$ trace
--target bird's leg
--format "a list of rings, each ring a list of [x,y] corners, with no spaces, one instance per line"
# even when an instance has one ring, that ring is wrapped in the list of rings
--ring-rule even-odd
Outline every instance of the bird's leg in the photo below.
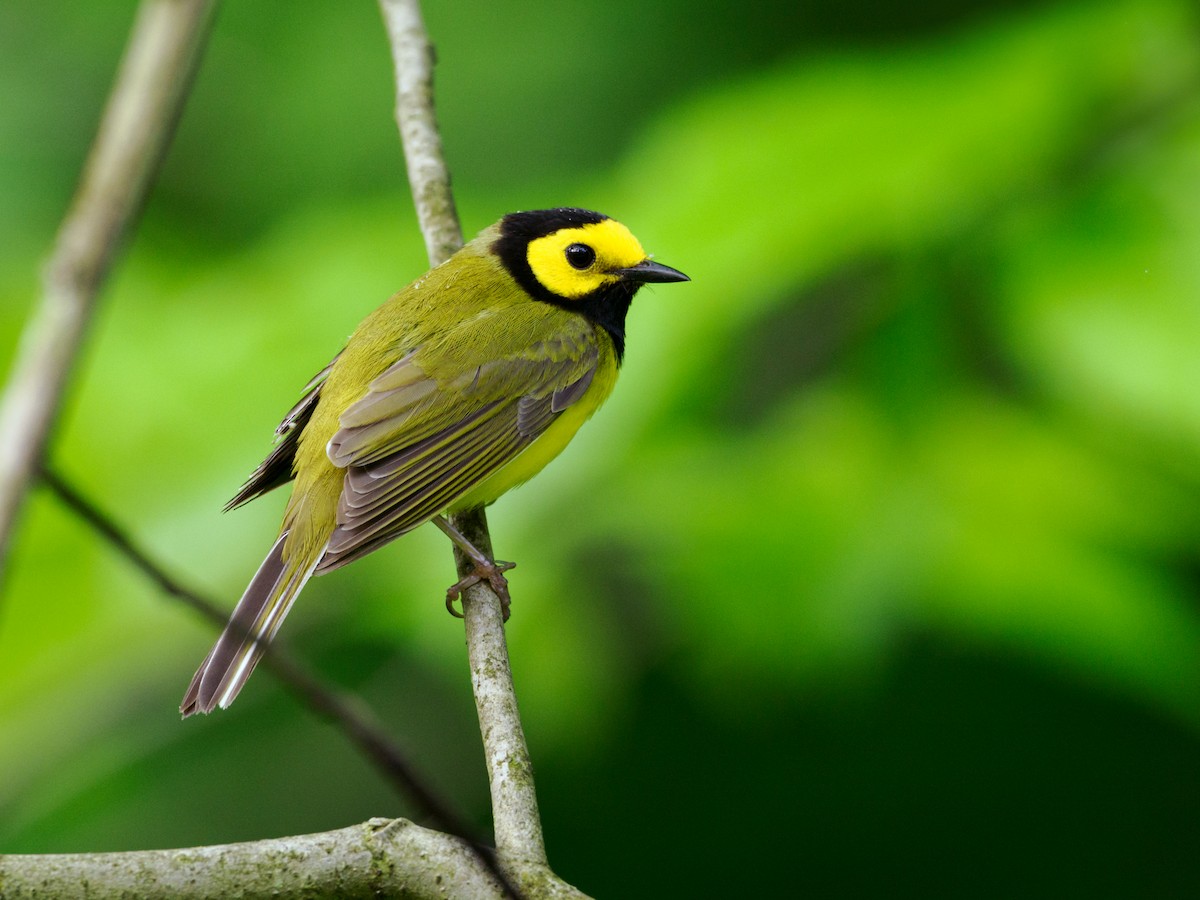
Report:
[[[462,578],[447,590],[446,605],[448,611],[454,616],[462,618],[463,614],[457,611],[454,604],[461,597],[466,589],[483,580],[487,581],[500,599],[504,621],[509,618],[511,601],[506,580],[502,573],[515,567],[515,563],[489,559],[486,555],[477,548],[443,516],[434,516],[433,521],[475,565],[474,571]]]

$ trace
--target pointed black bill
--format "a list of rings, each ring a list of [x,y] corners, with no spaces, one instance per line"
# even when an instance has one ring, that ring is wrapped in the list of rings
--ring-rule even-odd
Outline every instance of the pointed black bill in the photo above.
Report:
[[[644,283],[662,283],[691,281],[689,276],[671,267],[647,259],[632,267],[615,270],[612,274],[619,275],[629,280]]]

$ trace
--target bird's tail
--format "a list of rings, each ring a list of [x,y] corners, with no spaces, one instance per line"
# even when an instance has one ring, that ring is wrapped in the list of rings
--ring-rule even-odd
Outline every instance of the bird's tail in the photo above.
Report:
[[[285,531],[276,542],[244,592],[221,636],[195,674],[179,709],[185,718],[197,712],[208,713],[216,707],[226,708],[231,704],[253,671],[268,644],[278,630],[297,596],[311,575],[323,553],[317,552],[312,560],[288,562],[284,558]]]

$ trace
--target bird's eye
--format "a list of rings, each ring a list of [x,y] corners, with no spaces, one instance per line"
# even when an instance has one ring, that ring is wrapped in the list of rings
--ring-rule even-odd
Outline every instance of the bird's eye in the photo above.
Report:
[[[574,268],[578,270],[584,270],[588,268],[595,262],[596,256],[594,249],[587,245],[580,243],[575,243],[568,246],[565,251],[566,258],[569,264]]]

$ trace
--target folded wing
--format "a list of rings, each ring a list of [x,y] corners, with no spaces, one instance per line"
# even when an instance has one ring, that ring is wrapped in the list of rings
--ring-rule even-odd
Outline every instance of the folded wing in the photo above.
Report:
[[[340,418],[340,428],[326,447],[330,460],[347,470],[337,512],[337,525],[316,572],[321,574],[346,564],[432,518],[507,465],[541,436],[560,414],[587,393],[600,360],[593,328],[581,318],[579,327],[528,347],[519,353],[466,368],[451,375],[430,373],[423,365],[420,348],[404,356],[373,381],[366,396],[348,408]]]

